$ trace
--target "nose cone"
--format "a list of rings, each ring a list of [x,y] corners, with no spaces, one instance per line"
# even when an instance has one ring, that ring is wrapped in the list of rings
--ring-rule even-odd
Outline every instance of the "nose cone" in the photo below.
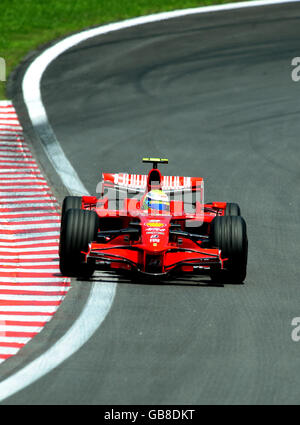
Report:
[[[143,220],[142,227],[142,238],[143,242],[146,246],[147,250],[153,252],[157,252],[161,251],[165,249],[169,242],[169,228],[170,218],[165,217],[155,218],[148,217]]]

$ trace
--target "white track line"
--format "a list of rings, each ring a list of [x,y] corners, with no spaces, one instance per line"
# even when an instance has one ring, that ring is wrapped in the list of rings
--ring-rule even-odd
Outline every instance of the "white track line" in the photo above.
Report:
[[[31,121],[38,132],[45,150],[51,162],[70,193],[80,195],[88,193],[82,182],[66,157],[48,121],[46,111],[41,98],[40,84],[44,71],[57,57],[72,47],[90,38],[111,32],[149,23],[196,14],[272,5],[297,2],[299,0],[264,0],[260,1],[243,2],[181,10],[140,17],[119,22],[84,31],[66,38],[47,49],[39,56],[33,62],[28,68],[24,77],[22,86],[24,98]],[[82,312],[69,331],[46,352],[22,369],[0,383],[0,401],[6,398],[34,382],[64,361],[81,347],[93,334],[104,320],[112,305],[116,289],[116,284],[97,284],[92,286],[89,298]]]

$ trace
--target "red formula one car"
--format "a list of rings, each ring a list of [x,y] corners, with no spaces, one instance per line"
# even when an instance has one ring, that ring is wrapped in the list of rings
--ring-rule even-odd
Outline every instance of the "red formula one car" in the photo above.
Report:
[[[241,217],[239,205],[235,203],[220,202],[204,203],[203,198],[204,185],[202,178],[194,177],[163,176],[157,166],[169,161],[161,158],[144,158],[143,162],[153,162],[153,167],[147,175],[141,175],[121,173],[103,173],[101,185],[100,196],[66,197],[63,202],[59,253],[60,257],[60,270],[64,276],[90,277],[96,269],[101,270],[129,271],[156,278],[178,275],[184,273],[210,275],[213,280],[240,283],[244,281],[246,275],[248,244],[245,220]]]

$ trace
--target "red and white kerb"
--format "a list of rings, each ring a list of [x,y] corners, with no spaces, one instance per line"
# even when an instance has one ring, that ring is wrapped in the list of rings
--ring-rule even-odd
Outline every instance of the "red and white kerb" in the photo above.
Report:
[[[60,274],[58,252],[60,217],[60,208],[27,145],[24,141],[23,132],[13,105],[10,101],[0,101],[0,108],[0,363],[14,355],[29,341],[42,330],[45,325],[53,316],[70,288],[70,279],[65,278]]]

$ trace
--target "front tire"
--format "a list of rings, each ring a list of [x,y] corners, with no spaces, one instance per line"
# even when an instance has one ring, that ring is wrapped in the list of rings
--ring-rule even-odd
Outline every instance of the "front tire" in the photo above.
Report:
[[[211,275],[213,280],[231,283],[242,283],[245,279],[246,275],[248,251],[248,243],[246,223],[244,219],[240,216],[216,216],[212,223],[212,244],[221,250],[221,256],[223,259],[228,258],[228,260],[224,262],[224,269],[218,270],[213,270]]]
[[[60,268],[61,272],[64,276],[75,277],[73,276],[91,277],[95,269],[94,264],[88,264],[83,262],[85,256],[80,251],[87,251],[89,243],[96,240],[99,220],[96,212],[77,209],[68,209],[62,218],[60,237],[59,253],[60,261]]]

